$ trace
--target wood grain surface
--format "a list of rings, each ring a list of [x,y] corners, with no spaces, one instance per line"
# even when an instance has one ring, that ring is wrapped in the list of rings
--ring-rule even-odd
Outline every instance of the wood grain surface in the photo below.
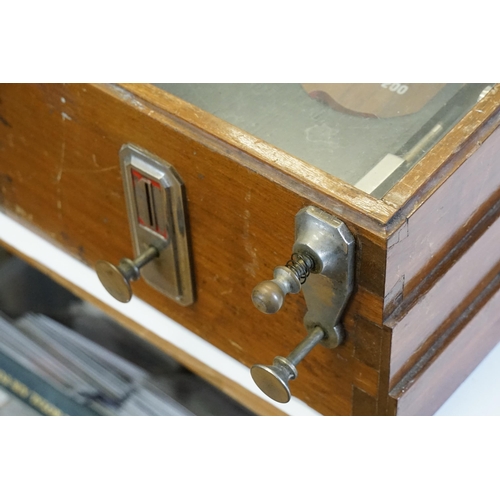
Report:
[[[306,336],[302,321],[306,307],[301,295],[290,296],[282,310],[274,316],[265,316],[255,309],[250,299],[251,290],[259,281],[270,278],[274,267],[287,262],[293,245],[295,213],[312,202],[282,183],[281,173],[264,176],[259,173],[270,166],[163,111],[156,110],[112,85],[7,85],[0,88],[0,113],[10,126],[3,126],[0,141],[1,206],[7,213],[68,251],[91,267],[100,258],[116,263],[123,257],[132,255],[132,249],[117,153],[124,142],[135,144],[173,164],[186,184],[197,297],[196,303],[189,307],[178,306],[140,281],[132,285],[135,294],[247,366],[257,363],[271,363],[275,355],[286,355]],[[355,357],[356,325],[360,317],[375,322],[382,318],[382,307],[384,239],[344,215],[344,219],[356,237],[358,250],[356,268],[363,271],[346,315],[346,327],[352,331],[344,345],[334,351],[319,346],[299,365],[299,378],[290,385],[294,394],[322,414],[351,415],[353,385],[359,383],[369,394],[377,394],[378,366],[370,366]],[[317,205],[324,209],[333,208],[340,202],[333,196],[320,193]],[[353,219],[368,219],[352,210]]]
[[[390,402],[388,411],[392,414],[405,415],[433,415],[443,403],[450,396],[496,344],[500,341],[500,316],[498,312],[500,305],[500,277],[497,276],[470,307],[467,311],[427,352],[401,382],[390,392]]]
[[[378,234],[384,233],[383,224],[394,215],[394,207],[359,190],[347,183],[303,161],[192,105],[152,85],[136,84],[121,84],[121,88],[129,90],[130,94],[123,94],[124,98],[134,102],[136,106],[148,106],[152,116],[158,113],[165,112],[187,124],[206,135],[219,139],[219,145],[223,148],[231,147],[240,152],[239,157],[247,167],[262,176],[283,186],[319,206],[325,206],[346,219],[355,221],[358,226]]]
[[[423,205],[406,219],[402,226],[388,240],[385,294],[387,298],[385,308],[385,315],[390,314],[397,301],[404,300],[416,286],[420,284],[439,263],[445,259],[450,250],[461,242],[500,197],[500,129],[496,129],[477,152],[463,163],[460,168],[452,173]]]
[[[453,322],[463,311],[475,297],[474,290],[482,289],[483,283],[491,281],[500,271],[500,256],[493,249],[500,248],[500,202],[491,215],[484,220],[482,226],[483,231],[454,248],[453,254],[448,261],[449,267],[436,277],[434,282],[425,291],[421,290],[415,296],[415,303],[401,308],[400,314],[392,316],[385,324],[392,329],[391,368],[391,387],[395,384],[406,370],[429,348],[429,343],[445,324]]]
[[[497,125],[500,98],[495,92],[480,103],[482,113],[468,114],[460,123],[460,135],[454,135],[454,142],[439,143],[435,163],[421,162],[407,175],[417,175],[413,190],[401,183],[380,201],[150,85],[0,85],[0,209],[91,266],[100,258],[114,263],[133,254],[117,151],[126,143],[136,144],[174,165],[186,185],[197,300],[191,307],[179,306],[140,281],[132,285],[136,295],[244,364],[271,363],[275,355],[286,355],[306,336],[302,321],[306,307],[301,295],[289,296],[281,312],[267,317],[254,308],[249,297],[256,283],[271,278],[274,267],[288,262],[294,239],[294,215],[310,203],[344,220],[356,239],[356,288],[344,315],[347,341],[335,350],[317,346],[298,367],[299,377],[290,384],[293,394],[324,415],[387,414],[396,408],[390,392],[392,335],[396,324],[386,325],[407,297],[416,303],[409,293],[417,282],[437,280],[434,269],[448,269],[446,254],[473,231],[473,227],[487,212],[497,191],[490,185],[496,177],[494,159],[500,146],[495,134],[486,141]],[[478,181],[468,202],[464,183],[474,185],[473,166],[467,166],[476,156],[487,181]],[[430,220],[434,225],[437,253],[426,253],[430,239],[421,241]],[[449,212],[458,211],[458,220],[434,217],[441,205]],[[486,143],[477,151],[479,138]]]

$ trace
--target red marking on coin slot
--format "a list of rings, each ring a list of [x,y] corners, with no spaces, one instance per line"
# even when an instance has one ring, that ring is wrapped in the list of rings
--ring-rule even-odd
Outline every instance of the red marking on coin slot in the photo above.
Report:
[[[135,197],[137,210],[137,219],[139,224],[144,227],[152,230],[166,239],[168,238],[165,218],[160,216],[157,210],[162,211],[163,204],[161,201],[163,197],[163,189],[160,183],[152,179],[133,169],[131,169]]]

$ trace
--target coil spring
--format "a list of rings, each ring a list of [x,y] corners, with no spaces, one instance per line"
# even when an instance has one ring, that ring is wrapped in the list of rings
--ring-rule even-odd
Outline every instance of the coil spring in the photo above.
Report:
[[[290,260],[286,263],[286,267],[293,271],[300,283],[303,284],[314,268],[314,263],[313,259],[309,256],[305,254],[293,253]]]

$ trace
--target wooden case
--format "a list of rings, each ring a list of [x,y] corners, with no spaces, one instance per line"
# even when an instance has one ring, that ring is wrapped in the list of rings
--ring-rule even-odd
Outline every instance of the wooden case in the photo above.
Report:
[[[271,277],[273,268],[288,261],[294,240],[294,217],[300,209],[311,204],[345,221],[356,240],[355,289],[343,318],[347,340],[335,350],[317,347],[298,365],[299,377],[290,384],[293,394],[323,415],[394,415],[433,414],[500,338],[499,288],[500,192],[500,95],[496,86],[476,105],[380,200],[325,172],[150,84],[100,85],[0,85],[0,210],[92,267],[99,258],[115,262],[133,254],[117,152],[124,143],[136,144],[175,166],[186,186],[197,302],[184,308],[139,281],[133,285],[135,294],[243,364],[270,363],[275,355],[287,355],[304,337],[305,304],[301,294],[289,296],[281,312],[267,317],[255,309],[249,297],[257,282]],[[260,414],[277,413],[272,407],[247,396],[240,399]]]

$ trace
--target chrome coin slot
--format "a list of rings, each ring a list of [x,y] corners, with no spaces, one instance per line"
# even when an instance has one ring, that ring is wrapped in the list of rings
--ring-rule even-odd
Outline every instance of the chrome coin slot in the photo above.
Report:
[[[164,195],[162,187],[159,183],[146,177],[142,174],[131,168],[133,189],[137,212],[137,220],[140,225],[149,228],[167,239],[167,201]]]
[[[135,258],[139,257],[150,248],[158,249],[159,255],[141,269],[140,274],[149,285],[182,305],[191,305],[194,301],[194,288],[192,275],[189,236],[185,229],[188,225],[186,221],[187,211],[183,182],[173,166],[165,161],[134,145],[127,144],[122,147],[120,153],[120,161]]]

